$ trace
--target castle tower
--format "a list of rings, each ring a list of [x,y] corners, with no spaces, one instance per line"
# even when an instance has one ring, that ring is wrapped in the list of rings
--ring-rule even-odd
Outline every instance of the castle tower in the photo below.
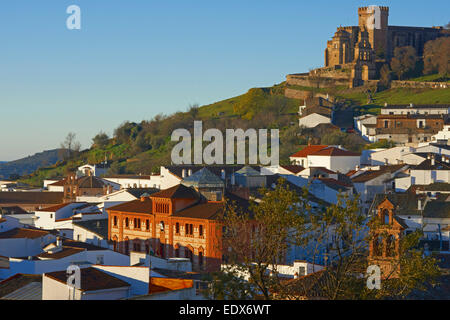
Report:
[[[388,33],[388,29],[389,7],[371,6],[369,7],[362,7],[358,8],[359,26],[360,30],[366,29],[369,34],[369,40],[372,47],[375,53],[378,57],[382,57],[386,58],[389,52],[387,39]]]
[[[328,41],[327,45],[327,49],[325,51],[325,65],[326,67],[330,66],[339,65],[345,64],[351,62],[352,58],[350,55],[350,51],[349,48],[351,47],[350,34],[343,30],[338,30],[333,37],[331,41]]]

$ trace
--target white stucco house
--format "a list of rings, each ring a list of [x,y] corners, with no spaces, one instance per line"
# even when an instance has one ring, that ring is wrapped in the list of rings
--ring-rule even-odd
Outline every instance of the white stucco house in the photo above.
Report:
[[[26,227],[21,224],[18,219],[11,216],[0,216],[0,256],[7,257],[27,257],[35,255],[41,252],[44,245],[46,245],[55,239],[55,236],[46,231]]]
[[[395,147],[387,149],[378,150],[370,154],[370,159],[371,165],[375,166],[380,165],[394,165],[402,163],[402,157],[407,154],[415,152],[415,148],[411,147],[403,146],[398,146],[400,147]]]
[[[119,184],[121,189],[142,188],[150,188],[161,189],[161,175],[111,175],[109,176],[105,176],[103,179],[114,183]]]
[[[412,166],[409,171],[409,175],[402,177],[396,178],[395,180],[396,192],[404,192],[413,185],[427,185],[439,182],[450,183],[450,157],[446,156],[442,156],[439,160],[435,155],[429,155],[428,158],[418,165]]]
[[[78,167],[78,175],[85,176],[93,176],[100,177],[107,174],[107,172],[110,168],[110,164],[106,161],[99,164],[88,164]]]
[[[331,124],[332,120],[330,116],[316,112],[314,112],[299,118],[299,125],[300,127],[313,128],[321,124]]]
[[[66,203],[42,209],[35,212],[35,218],[36,216],[35,225],[36,227],[44,230],[49,230],[68,229],[73,230],[73,221],[78,220],[86,220],[107,218],[107,214],[105,213],[95,204],[84,202],[76,202],[72,203]]]
[[[444,125],[444,128],[431,138],[432,142],[441,142],[447,144],[449,144],[450,140],[450,125]]]

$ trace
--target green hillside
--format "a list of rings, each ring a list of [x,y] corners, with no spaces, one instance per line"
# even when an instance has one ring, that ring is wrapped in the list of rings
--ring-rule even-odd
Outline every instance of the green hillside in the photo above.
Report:
[[[53,165],[62,159],[63,154],[64,156],[64,150],[58,149],[52,150],[46,151],[21,159],[4,163],[0,163],[0,178],[5,179],[14,178],[14,176],[21,176],[29,174],[42,167]]]
[[[253,88],[244,94],[208,105],[198,107],[194,106],[183,112],[178,112],[171,115],[157,115],[152,119],[138,123],[125,122],[115,130],[113,137],[102,147],[94,145],[89,149],[81,152],[71,159],[38,170],[22,177],[22,182],[34,185],[41,185],[44,179],[63,175],[84,163],[99,163],[106,158],[113,161],[110,173],[113,174],[158,172],[160,166],[170,164],[171,149],[176,144],[169,140],[174,129],[185,128],[192,132],[194,120],[203,120],[203,131],[209,128],[217,128],[223,132],[228,128],[241,128],[245,130],[249,128],[280,128],[280,162],[287,165],[289,155],[308,144],[339,144],[350,150],[361,151],[367,143],[356,133],[345,133],[333,126],[319,126],[313,129],[298,128],[298,107],[302,101],[284,97],[285,82],[268,88]],[[338,114],[344,116],[341,126],[352,126],[353,115],[368,112],[377,113],[385,101],[391,104],[424,103],[450,103],[450,90],[418,89],[392,89],[373,94],[373,102],[367,105],[367,88],[348,89],[340,87],[327,89],[306,88],[302,87],[297,89],[328,93],[339,99]]]

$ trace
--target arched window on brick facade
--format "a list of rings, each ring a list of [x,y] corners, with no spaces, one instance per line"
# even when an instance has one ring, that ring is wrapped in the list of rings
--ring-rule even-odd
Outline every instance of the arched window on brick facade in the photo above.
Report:
[[[384,225],[385,224],[389,224],[389,211],[386,209],[384,209],[382,213],[382,217]]]
[[[129,255],[129,239],[127,236],[124,240],[124,250],[126,255]]]
[[[374,255],[377,256],[382,256],[383,248],[383,241],[381,236],[377,236],[374,240],[373,248],[374,250]]]

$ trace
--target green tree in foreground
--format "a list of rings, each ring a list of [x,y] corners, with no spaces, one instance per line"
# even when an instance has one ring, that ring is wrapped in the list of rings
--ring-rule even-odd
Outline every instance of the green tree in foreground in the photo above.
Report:
[[[372,240],[369,228],[375,225],[373,221],[360,213],[358,198],[343,195],[339,197],[338,203],[323,210],[313,210],[307,203],[308,192],[306,188],[300,196],[283,181],[281,179],[274,190],[261,189],[262,200],[252,205],[250,210],[240,213],[235,206],[229,205],[225,211],[222,222],[225,230],[222,243],[225,265],[222,271],[214,274],[209,296],[218,299],[302,299],[314,294],[319,297],[332,300],[347,299],[393,299],[404,298],[414,290],[422,290],[425,283],[436,283],[439,270],[433,258],[424,256],[418,246],[419,232],[406,236],[401,240],[401,254],[398,262],[401,266],[401,277],[397,279],[388,278],[382,281],[381,290],[368,290],[366,283],[366,272],[368,265],[368,243]],[[277,272],[277,266],[284,263],[286,255],[292,246],[299,246],[305,250],[311,263],[318,263],[320,258],[326,257],[326,269],[302,279],[286,281]]]

